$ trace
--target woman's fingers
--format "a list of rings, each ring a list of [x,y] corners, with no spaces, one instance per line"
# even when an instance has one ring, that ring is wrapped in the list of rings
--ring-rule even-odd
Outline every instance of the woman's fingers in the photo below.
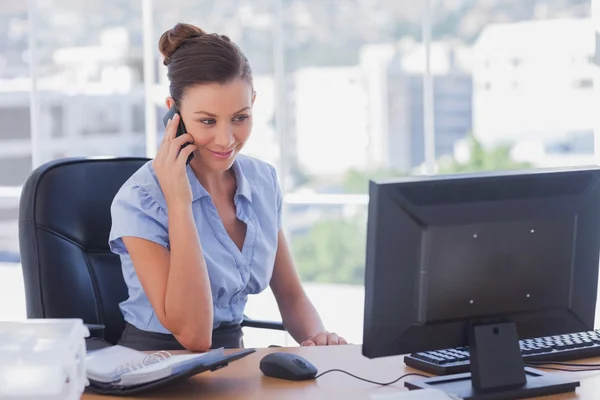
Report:
[[[181,162],[185,165],[189,155],[198,148],[197,147],[194,143],[190,143],[185,147],[181,150],[177,158],[177,162]]]
[[[178,113],[174,114],[172,119],[171,119],[167,125],[166,129],[165,136],[167,142],[172,141],[176,136],[177,129],[179,125],[180,117]]]
[[[168,158],[171,160],[177,159],[184,144],[189,143],[193,143],[193,139],[191,135],[186,133],[172,140],[169,144]]]
[[[176,127],[177,125],[175,119],[178,118],[178,114],[175,114],[174,117],[168,120],[165,128],[165,132],[163,136],[161,144],[158,149],[155,158],[157,160],[162,160],[169,152],[169,144],[175,136],[176,132]]]

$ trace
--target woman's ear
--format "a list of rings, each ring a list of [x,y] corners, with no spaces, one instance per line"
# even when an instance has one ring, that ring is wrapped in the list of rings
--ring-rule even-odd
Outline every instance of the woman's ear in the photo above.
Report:
[[[173,98],[169,96],[169,97],[166,98],[165,102],[168,109],[171,109],[175,102]]]

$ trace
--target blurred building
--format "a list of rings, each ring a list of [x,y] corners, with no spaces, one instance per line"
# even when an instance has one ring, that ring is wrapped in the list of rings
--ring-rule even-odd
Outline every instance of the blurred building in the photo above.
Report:
[[[363,169],[367,168],[367,101],[362,81],[360,68],[356,66],[350,67],[320,67],[299,69],[295,74],[294,110],[296,134],[296,151],[300,168],[307,174],[323,176],[342,175],[350,168]]]
[[[424,137],[423,76],[425,69],[425,50],[423,46],[410,40],[400,42],[397,46],[387,45],[366,46],[361,53],[361,62],[365,69],[364,78],[368,88],[369,98],[369,167],[408,172],[424,163]],[[468,134],[472,128],[472,80],[470,70],[471,52],[469,47],[460,44],[448,42],[437,42],[432,44],[430,68],[433,76],[435,151],[436,159],[453,153],[455,142]]]
[[[39,90],[39,109],[37,125],[37,149],[33,149],[31,139],[30,96],[27,90],[9,91],[0,90],[0,119],[5,122],[0,134],[0,248],[11,251],[17,251],[18,247],[17,241],[18,189],[23,183],[31,171],[33,150],[38,153],[40,163],[59,158],[89,156],[145,156],[144,120],[144,102],[143,91],[136,90],[126,94],[85,94],[67,95],[59,91]]]
[[[594,143],[593,136],[596,103],[593,98],[595,41],[593,26],[590,19],[553,19],[489,25],[481,34],[474,46],[473,92],[474,108],[473,116],[474,132],[485,145],[515,144],[515,156],[523,161],[530,161],[537,165],[568,165],[583,164],[593,160]]]
[[[409,41],[398,43],[368,45],[361,48],[358,66],[348,67],[318,67],[301,69],[295,74],[295,119],[298,161],[305,172],[320,176],[341,175],[350,169],[384,169],[408,172],[424,162],[423,90],[424,50],[422,45]],[[468,134],[472,128],[472,81],[470,71],[470,48],[461,45],[441,42],[432,45],[432,71],[433,75],[436,157],[452,154],[455,142]]]
[[[0,120],[4,122],[0,134],[0,248],[10,252],[17,252],[17,229],[18,189],[29,175],[35,158],[36,165],[55,159],[63,157],[145,155],[144,90],[136,60],[141,57],[141,52],[131,48],[127,31],[121,28],[101,30],[99,45],[84,47],[63,47],[46,50],[47,57],[38,61],[34,83],[28,76],[30,72],[29,66],[25,66],[23,71],[14,70],[11,74],[4,74],[0,80]],[[30,114],[35,107],[34,119]]]

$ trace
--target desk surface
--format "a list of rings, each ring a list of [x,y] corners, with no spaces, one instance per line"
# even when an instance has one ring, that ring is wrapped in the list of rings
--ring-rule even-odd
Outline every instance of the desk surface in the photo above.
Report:
[[[339,368],[368,379],[381,382],[393,381],[403,374],[411,372],[420,372],[404,366],[403,357],[390,357],[371,360],[361,355],[361,346],[355,345],[346,346],[277,348],[262,349],[217,371],[202,373],[184,382],[136,397],[136,399],[216,399],[220,400],[239,399],[308,399],[315,400],[326,399],[371,400],[373,395],[394,393],[404,389],[404,380],[390,386],[382,387],[360,381],[340,372],[331,372],[315,380],[297,382],[285,381],[263,376],[258,367],[261,358],[268,353],[276,351],[286,351],[298,354],[313,362],[320,372],[330,369]],[[600,395],[600,372],[588,372],[584,373],[569,373],[571,377],[580,380],[581,385],[575,393],[544,397],[543,400],[574,399],[598,399]],[[84,394],[82,400],[95,400],[124,399],[121,397],[113,397]],[[600,363],[600,358],[585,360],[585,363]]]

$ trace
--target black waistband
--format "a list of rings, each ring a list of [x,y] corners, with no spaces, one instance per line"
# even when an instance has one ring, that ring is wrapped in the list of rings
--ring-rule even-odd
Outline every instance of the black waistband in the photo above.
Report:
[[[159,349],[168,350],[177,350],[184,349],[172,334],[166,334],[141,330],[133,325],[126,323],[126,327],[118,344],[120,344],[140,350],[155,350]],[[243,348],[243,332],[240,324],[225,323],[213,330],[212,341],[212,348],[224,347],[227,348]]]
[[[232,332],[239,331],[242,329],[241,324],[237,323],[221,323],[218,327],[213,330],[213,332],[227,333]]]

